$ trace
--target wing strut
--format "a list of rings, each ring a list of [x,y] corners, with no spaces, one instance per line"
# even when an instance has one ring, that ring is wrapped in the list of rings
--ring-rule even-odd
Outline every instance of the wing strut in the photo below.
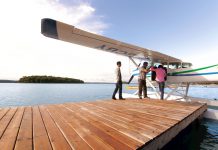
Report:
[[[134,61],[132,57],[129,57],[129,58],[137,68],[140,66],[141,62],[138,64]],[[134,75],[132,75],[129,80],[128,83],[129,85],[130,83],[134,77]]]

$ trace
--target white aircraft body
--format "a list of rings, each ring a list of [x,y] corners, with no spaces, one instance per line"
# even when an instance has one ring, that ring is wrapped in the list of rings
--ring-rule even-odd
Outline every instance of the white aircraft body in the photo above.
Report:
[[[115,40],[99,35],[82,30],[70,25],[51,19],[46,18],[41,20],[41,33],[45,36],[72,43],[113,53],[118,54],[129,57],[130,60],[134,63],[137,68],[138,64],[134,61],[137,59],[148,61],[151,65],[156,64],[163,64],[167,69],[167,83],[171,89],[171,93],[165,94],[165,99],[174,99],[179,97],[172,94],[178,91],[176,90],[180,87],[185,85],[185,91],[183,95],[178,98],[187,100],[187,96],[190,83],[201,83],[203,82],[210,83],[218,82],[218,64],[196,68],[195,69],[191,67],[193,64],[185,62],[179,59],[156,51],[144,48],[129,44],[116,40]],[[155,90],[154,95],[156,95],[156,99],[159,95],[158,91],[156,90],[154,82],[148,79],[149,85]],[[136,69],[132,72],[132,76],[138,76],[138,70]],[[218,119],[218,114],[216,111],[215,118]],[[174,84],[174,86],[170,87],[170,84]],[[215,105],[218,106],[218,104]]]

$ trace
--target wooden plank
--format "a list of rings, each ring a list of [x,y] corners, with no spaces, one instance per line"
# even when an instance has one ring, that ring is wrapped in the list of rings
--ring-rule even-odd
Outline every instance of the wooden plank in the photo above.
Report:
[[[38,150],[61,149],[77,149],[81,150],[86,149],[107,149],[135,149],[139,148],[148,150],[153,149],[160,149],[181,131],[197,118],[205,111],[207,107],[206,104],[177,102],[173,101],[147,100],[140,100],[130,99],[132,100],[118,101],[107,101],[85,102],[74,103],[53,105],[28,107],[11,108],[5,108],[0,110],[0,149],[8,150],[13,149],[27,150],[34,149]]]
[[[110,120],[106,117],[104,116],[100,116],[103,114],[96,113],[93,111],[92,111],[89,109],[88,111],[93,115],[95,116],[92,116],[96,118],[100,121],[103,122],[109,126],[113,128],[117,129],[117,131],[122,133],[130,137],[131,137],[140,142],[143,143],[146,141],[147,141],[151,140],[146,136],[142,134],[133,128],[129,127],[128,124],[121,123],[115,122],[117,121]]]
[[[114,149],[124,149],[128,150],[129,149],[133,149],[127,145],[128,144],[122,142],[116,138],[115,138],[103,130],[102,131],[99,127],[92,124],[91,125],[91,120],[87,119],[87,115],[88,115],[90,114],[86,112],[84,113],[80,112],[82,111],[78,111],[74,109],[72,109],[72,106],[70,109],[75,116],[75,117],[79,118],[80,116],[80,121],[84,124],[88,126],[91,132],[93,132],[100,138],[104,141],[111,145]],[[65,107],[68,108],[70,107]]]
[[[190,114],[198,108],[201,104],[194,105],[195,107],[191,108],[193,109],[185,112],[181,112],[179,109],[177,112],[165,110],[166,109],[157,109],[156,111],[152,110],[155,108],[153,107],[147,107],[143,104],[148,101],[143,101],[141,100],[140,99],[141,103],[140,107],[137,107],[137,104],[135,109],[134,106],[135,108],[135,103],[134,104],[132,102],[132,105],[130,100],[130,104],[125,106],[125,102],[128,103],[129,103],[129,101],[127,102],[119,101],[121,102],[115,102],[116,103],[114,105],[112,104],[112,107],[110,103],[114,103],[114,102],[110,101],[111,102],[100,102],[101,107],[105,109],[106,108],[116,110],[127,109],[126,113],[127,112],[131,114],[134,114],[134,112],[138,112],[137,115],[143,116],[143,118],[150,118],[154,121],[157,122],[155,121],[161,120],[160,124],[164,123],[163,120],[164,122],[166,118],[167,119],[166,122],[165,123],[170,123],[170,125],[172,125],[184,118],[188,115]],[[172,118],[176,117],[177,116],[172,114],[183,114],[178,116],[180,117],[176,119],[178,120],[175,122]],[[168,117],[164,116],[161,115],[164,114],[164,113],[168,115]],[[165,101],[165,105],[169,104],[168,103],[168,101]],[[116,105],[121,106],[123,106],[122,107],[116,107]],[[106,107],[105,105],[104,107],[104,103],[107,103]],[[189,105],[192,105],[194,103],[189,103]],[[155,101],[151,100],[148,100],[151,101],[156,102],[156,99]],[[144,109],[148,109],[149,111],[144,110]],[[95,103],[92,102],[93,106]],[[148,116],[144,116],[147,114],[148,114]],[[157,118],[158,116],[159,118],[159,119]],[[151,109],[152,111],[149,110]],[[170,116],[174,116],[174,117],[173,117]],[[172,103],[171,101],[170,103]],[[176,103],[175,101],[174,103]],[[180,102],[179,104],[181,104]],[[135,99],[134,101],[135,102]],[[130,108],[132,109],[129,109]],[[138,111],[137,110],[138,108]]]
[[[5,109],[1,109],[0,114],[0,120],[4,117],[9,110],[9,108],[3,108]]]
[[[19,107],[17,112],[15,114],[3,135],[0,141],[0,145],[1,149],[6,150],[13,150],[15,145],[16,140],[20,125],[22,117],[23,117],[24,108],[23,107]]]
[[[114,102],[120,103],[124,103],[131,104],[135,106],[138,104],[138,105],[142,105],[143,107],[143,104],[153,106],[158,106],[162,107],[161,106],[165,108],[172,108],[170,109],[176,108],[182,110],[191,110],[197,106],[200,106],[200,104],[195,102],[187,102],[179,101],[169,100],[171,101],[163,100],[146,99],[141,100],[135,99],[129,99],[126,101],[121,101],[123,102],[117,101]],[[113,102],[113,100],[109,101],[105,101],[101,100],[101,102]]]
[[[34,106],[32,110],[33,110],[33,148],[37,150],[51,150],[52,148],[51,143],[50,143],[46,129],[44,125],[44,123],[41,117],[41,114],[40,114],[38,106]]]
[[[143,100],[142,103],[150,104],[155,105],[163,106],[164,104],[164,107],[175,107],[179,109],[179,108],[183,108],[184,110],[188,110],[196,107],[197,105],[197,107],[201,105],[200,103],[192,102],[191,101],[189,102],[180,101],[168,100],[170,101],[166,100],[156,100],[150,99],[148,100]],[[134,101],[133,99],[132,101]]]
[[[97,103],[90,102],[86,104],[89,104],[94,105],[102,110],[108,111],[109,112],[113,111],[113,112],[118,114],[122,116],[122,114],[126,115],[125,114],[131,115],[132,114],[136,114],[140,116],[145,114],[145,115],[147,114],[152,115],[152,113],[146,112],[142,112],[143,110],[143,108],[139,109],[141,110],[133,109],[129,109],[132,107],[124,107],[123,108],[122,103],[118,105],[114,104],[116,105],[110,104],[112,105],[105,104],[101,102],[102,103],[98,103]],[[176,120],[171,118],[161,117],[161,119],[165,119],[164,118],[168,120],[171,120],[173,124],[175,121],[176,123]],[[130,112],[132,113],[129,113]]]
[[[164,117],[168,119],[173,119],[178,121],[182,119],[187,116],[185,115],[188,113],[183,113],[179,111],[173,111],[169,109],[168,110],[166,109],[162,110],[159,108],[155,107],[149,108],[151,107],[146,107],[146,105],[142,105],[141,107],[132,106],[132,105],[125,106],[125,104],[124,103],[120,104],[121,105],[115,103],[111,103],[107,102],[108,103],[107,108],[109,105],[113,105],[110,107],[117,106],[117,109],[128,108],[128,110],[135,111],[141,113],[148,113]],[[190,114],[193,111],[189,111]],[[104,101],[103,103],[105,103]],[[119,103],[121,103],[120,101]]]
[[[171,107],[169,107],[168,103],[172,104],[173,103],[177,103],[176,101],[171,102],[169,101],[165,101],[165,103],[162,102],[162,104],[158,106],[157,107],[156,103],[155,103],[151,105],[147,105],[147,102],[150,102],[148,101],[142,103],[143,108],[141,108],[137,106],[134,108],[141,110],[148,109],[152,110],[156,114],[158,113],[162,115],[163,114],[167,115],[168,117],[170,114],[171,118],[177,117],[180,121],[183,117],[184,118],[189,114],[190,114],[203,104],[197,103],[196,103],[190,102],[192,103],[186,102],[178,102],[183,106],[181,107],[179,109],[179,107],[175,105],[171,105]],[[131,103],[127,103],[127,105],[131,105]],[[157,101],[159,103],[160,101],[161,100]],[[189,109],[188,106],[191,106]],[[183,105],[185,104],[185,108]],[[132,106],[127,106],[130,107]],[[150,101],[152,101],[151,99]],[[148,106],[150,107],[147,107]]]
[[[58,150],[58,149],[63,150],[61,149],[67,150],[71,150],[71,148],[67,141],[59,129],[56,125],[55,123],[47,111],[46,111],[44,106],[40,106],[40,111],[42,115],[43,120],[48,134],[49,138],[51,142],[52,146],[53,149],[57,149]]]
[[[171,111],[170,109],[163,111],[159,110],[161,109],[155,109],[155,107],[151,108],[150,107],[146,107],[146,105],[142,106],[138,108],[136,106],[132,105],[125,106],[125,102],[114,102],[116,103],[110,102],[102,102],[100,103],[101,107],[105,103],[109,104],[103,107],[112,107],[112,108],[116,106],[117,109],[126,109],[134,111],[143,113],[146,112],[144,113],[149,113],[161,116],[166,118],[173,119],[178,121],[185,117],[186,115],[187,114],[178,113],[178,111],[176,112]],[[161,113],[159,112],[161,111]],[[116,104],[117,103],[119,104]],[[120,104],[121,103],[123,104]]]
[[[33,132],[32,127],[32,108],[30,107],[26,107],[24,113],[20,128],[16,142],[15,146],[15,150],[32,150],[33,146],[33,139],[32,130]]]
[[[12,108],[5,114],[7,115],[3,115],[5,116],[0,120],[0,136],[1,138],[6,129],[12,118],[17,110],[17,108]]]
[[[189,115],[184,119],[179,122],[174,126],[165,131],[164,134],[159,135],[159,136],[151,141],[152,142],[144,143],[146,144],[142,146],[141,149],[150,150],[156,149],[160,149],[166,144],[170,141],[180,132],[185,128],[192,122],[205,112],[207,108],[207,106],[208,105],[204,104],[195,111],[191,114]]]
[[[148,127],[149,122],[147,123],[146,121],[146,124],[140,122],[144,122],[139,119],[139,121],[138,122],[136,118],[138,118],[137,114],[133,117],[131,118],[124,114],[125,110],[119,110],[120,112],[120,114],[117,114],[108,110],[109,111],[97,111],[100,109],[94,109],[93,106],[91,108],[90,106],[85,104],[85,103],[80,104],[79,106],[83,107],[87,109],[89,110],[87,111],[91,111],[97,115],[103,117],[101,118],[106,118],[110,121],[120,125],[128,129],[134,130],[136,133],[138,132],[143,135],[151,139],[155,137],[158,134],[165,130],[167,128],[157,128],[149,126]],[[130,114],[133,115],[134,115],[134,114]],[[75,103],[74,105],[76,105]],[[116,109],[115,107],[114,109]],[[71,105],[72,107],[72,104]]]
[[[137,106],[133,105],[134,106],[128,105],[130,106],[125,106],[125,104],[121,102],[103,102],[97,103],[89,102],[89,104],[96,105],[105,109],[109,109],[107,110],[113,109],[114,111],[125,110],[126,110],[126,112],[132,111],[132,113],[143,113],[144,110],[144,113],[150,113],[147,111],[151,111],[151,108],[149,107],[148,106],[146,110],[146,106],[141,106],[137,108]],[[170,117],[169,119],[171,119]],[[175,122],[175,119],[174,120]]]
[[[108,115],[115,113],[113,114],[115,114],[124,118],[132,119],[139,122],[145,124],[143,123],[147,122],[146,125],[150,125],[151,128],[154,127],[158,129],[166,129],[170,124],[170,126],[178,122],[176,121],[178,120],[170,119],[172,118],[167,118],[157,115],[151,113],[141,112],[136,111],[122,108],[123,109],[119,108],[110,106],[107,106],[100,104],[101,105],[97,104],[97,105],[93,103],[86,103],[91,105],[89,107],[93,108],[95,105],[98,109],[99,110],[103,110],[101,114],[104,114],[105,111],[111,114]]]
[[[178,107],[178,105],[172,105],[172,103],[169,103],[169,105],[167,100],[165,103],[160,103],[162,104],[158,103],[158,101],[159,100],[154,100],[157,101],[157,103],[152,103],[149,101],[155,101],[153,100],[142,100],[144,101],[134,100],[136,101],[131,101],[125,102],[127,101],[122,102],[122,106],[128,106],[126,107],[133,106],[135,107],[133,108],[151,108],[165,111],[169,112],[170,111],[174,113],[178,113],[177,112],[184,114],[193,110],[193,107],[190,108],[186,107]],[[111,101],[110,101],[105,101],[103,102],[112,103]]]
[[[140,145],[143,144],[138,141],[137,141],[126,135],[111,127],[107,124],[103,122],[90,113],[90,111],[88,110],[81,109],[77,109],[74,107],[72,107],[72,103],[71,105],[65,105],[65,107],[70,108],[74,113],[78,113],[80,116],[81,117],[88,122],[93,125],[97,128],[110,135],[115,139],[129,146],[130,148],[135,149]]]
[[[65,136],[66,138],[66,139],[73,149],[80,150],[90,150],[92,149],[79,135],[74,129],[75,128],[71,128],[73,127],[71,126],[66,122],[65,121],[62,117],[63,116],[59,116],[59,115],[56,111],[56,107],[54,106],[46,106],[48,111],[53,119],[54,119],[57,125]]]
[[[99,149],[105,149],[105,150],[109,149],[113,149],[113,147],[111,146],[96,135],[94,131],[93,133],[92,130],[90,126],[85,123],[81,121],[81,119],[76,117],[71,111],[64,108],[59,105],[56,107],[56,111],[64,118],[66,122],[70,124],[83,139],[94,149],[98,150]]]

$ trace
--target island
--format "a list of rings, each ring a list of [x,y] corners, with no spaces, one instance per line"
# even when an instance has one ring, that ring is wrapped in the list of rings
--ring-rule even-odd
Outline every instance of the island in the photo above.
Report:
[[[36,75],[32,76],[24,76],[17,81],[20,83],[84,83],[84,81],[79,79],[69,78],[65,77],[61,77],[47,76],[41,76]]]

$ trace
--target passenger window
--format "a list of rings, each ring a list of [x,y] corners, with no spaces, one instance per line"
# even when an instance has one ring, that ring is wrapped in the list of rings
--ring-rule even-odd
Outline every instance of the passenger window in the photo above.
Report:
[[[181,68],[181,63],[169,63],[169,68],[172,69],[176,69]]]

